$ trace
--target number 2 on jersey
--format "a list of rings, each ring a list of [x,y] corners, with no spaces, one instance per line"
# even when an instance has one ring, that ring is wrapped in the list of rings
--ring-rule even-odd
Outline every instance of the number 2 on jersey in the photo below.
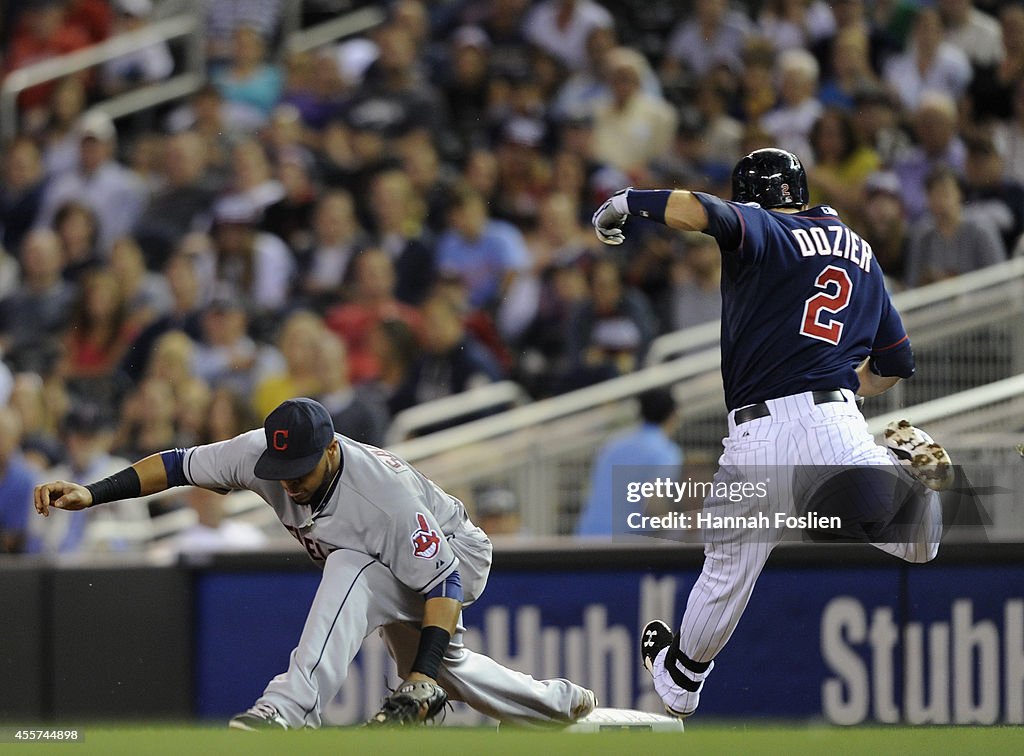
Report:
[[[823,323],[820,319],[820,313],[836,314],[846,308],[850,301],[853,285],[848,273],[841,268],[830,265],[821,271],[815,280],[815,286],[823,291],[810,297],[805,302],[800,333],[809,337],[837,345],[841,337],[844,325],[841,321],[830,319]]]

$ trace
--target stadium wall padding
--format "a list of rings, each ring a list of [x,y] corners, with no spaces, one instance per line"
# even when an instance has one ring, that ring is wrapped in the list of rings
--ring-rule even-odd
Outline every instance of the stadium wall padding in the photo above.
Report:
[[[944,545],[939,558],[927,565],[907,565],[866,547],[782,547],[772,556],[732,641],[719,656],[702,698],[702,718],[826,721],[836,724],[889,723],[1024,723],[1024,545]],[[319,572],[299,554],[231,555],[167,568],[91,569],[0,567],[0,675],[0,721],[165,719],[221,721],[251,705],[269,679],[284,670],[319,582]],[[498,550],[486,594],[464,612],[467,645],[537,677],[566,676],[595,689],[605,706],[659,710],[648,677],[638,664],[637,631],[650,616],[677,621],[702,561],[699,548],[577,548]],[[325,704],[325,720],[340,725],[368,718],[395,679],[381,642],[370,634],[341,692]],[[484,720],[461,706],[448,720],[458,724],[482,724]]]

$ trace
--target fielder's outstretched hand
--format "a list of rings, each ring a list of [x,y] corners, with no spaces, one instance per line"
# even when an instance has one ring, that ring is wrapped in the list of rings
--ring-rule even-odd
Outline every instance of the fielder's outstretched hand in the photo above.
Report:
[[[384,700],[380,711],[366,723],[367,727],[421,725],[435,718],[443,709],[447,701],[447,694],[440,686],[430,680],[419,680],[414,682],[405,682]]]
[[[627,187],[618,191],[606,200],[595,212],[592,217],[592,222],[598,237],[603,243],[611,245],[619,245],[623,243],[625,237],[622,229],[629,214],[627,202],[627,194],[631,187]]]
[[[40,515],[48,516],[50,507],[72,511],[80,510],[89,507],[92,503],[92,495],[84,486],[71,482],[58,480],[52,482],[41,484],[35,487],[33,496],[35,509]]]

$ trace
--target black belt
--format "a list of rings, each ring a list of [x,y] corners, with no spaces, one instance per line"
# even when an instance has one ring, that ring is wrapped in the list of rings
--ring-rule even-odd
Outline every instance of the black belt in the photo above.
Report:
[[[766,403],[760,402],[742,407],[736,410],[734,414],[734,424],[739,425],[754,420],[770,416],[770,411]],[[836,402],[845,402],[846,398],[840,390],[820,390],[811,392],[814,405]]]

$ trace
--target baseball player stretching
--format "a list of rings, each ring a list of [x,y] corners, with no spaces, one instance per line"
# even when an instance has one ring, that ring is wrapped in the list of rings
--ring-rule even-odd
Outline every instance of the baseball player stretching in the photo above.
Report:
[[[874,545],[909,562],[926,562],[936,555],[942,527],[937,490],[951,483],[952,471],[945,450],[904,420],[889,426],[886,447],[875,445],[854,396],[878,395],[915,372],[909,339],[883,285],[883,276],[869,246],[827,206],[808,207],[805,171],[795,154],[768,148],[743,157],[733,170],[733,202],[687,190],[622,190],[605,201],[592,218],[598,236],[605,244],[620,245],[627,216],[640,215],[677,229],[701,231],[717,239],[723,259],[721,353],[729,432],[714,483],[768,482],[766,501],[752,498],[737,504],[710,496],[703,504],[742,514],[800,511],[815,490],[816,502],[857,520]],[[663,621],[650,621],[641,634],[641,656],[669,713],[683,718],[695,712],[705,679],[735,629],[766,560],[783,533],[783,528],[704,530],[705,562],[690,595],[676,636]],[[894,481],[910,492],[918,513],[898,539],[882,538],[901,505]],[[806,480],[809,469],[844,477]]]
[[[336,434],[326,408],[313,400],[301,398],[284,402],[267,417],[263,426],[226,441],[153,454],[110,477],[87,486],[57,480],[37,486],[34,493],[36,511],[47,517],[50,508],[77,510],[107,502],[161,492],[173,486],[190,485],[221,491],[248,489],[258,494],[274,509],[282,524],[323,568],[323,576],[287,670],[273,679],[252,708],[232,719],[229,726],[240,729],[320,727],[322,705],[339,691],[363,639],[378,627],[404,681],[370,723],[418,723],[439,713],[449,695],[504,723],[525,725],[568,724],[590,713],[597,704],[593,693],[564,679],[537,681],[462,646],[461,608],[477,599],[485,588],[491,562],[491,544],[484,532],[469,520],[464,505],[393,454]]]

